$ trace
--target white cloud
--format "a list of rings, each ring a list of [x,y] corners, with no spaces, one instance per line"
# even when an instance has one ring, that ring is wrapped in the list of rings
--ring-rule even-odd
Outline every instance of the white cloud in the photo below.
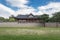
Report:
[[[47,14],[51,15],[56,12],[59,12],[60,10],[60,2],[50,2],[50,3],[44,6],[42,6],[38,7],[39,11],[40,11]]]
[[[25,5],[28,3],[28,0],[6,0],[8,4],[12,5],[11,6],[23,8],[28,6]]]
[[[10,8],[7,7],[2,4],[0,4],[0,16],[7,18],[12,14],[14,14],[14,11]]]
[[[27,7],[29,8],[23,8],[17,11],[16,12],[16,13],[25,15],[26,14],[34,13],[32,14],[36,15],[37,14],[36,11],[37,10],[32,7]]]
[[[31,13],[40,15],[45,13],[51,15],[53,15],[51,14],[59,11],[60,11],[60,2],[51,2],[48,4],[47,5],[38,7],[38,10],[40,11],[36,12],[37,9],[35,9],[32,7],[30,7],[24,4],[28,4],[29,0],[5,0],[8,2],[13,6],[18,7],[21,9],[15,12],[18,12],[15,14],[27,14]]]
[[[60,2],[51,2],[48,4],[44,6],[40,6],[36,9],[33,7],[25,5],[28,4],[29,1],[27,0],[6,0],[8,4],[14,7],[19,7],[20,9],[16,11],[12,10],[12,9],[1,4],[0,5],[0,11],[1,15],[0,16],[7,17],[11,15],[12,14],[16,16],[16,15],[21,14],[25,14],[23,15],[33,13],[35,15],[41,15],[46,13],[47,14],[52,15],[52,13],[59,12],[60,10]],[[37,10],[39,11],[36,11]]]
[[[22,14],[27,14],[34,13],[32,14],[37,15],[39,14],[35,11],[37,10],[32,7],[25,5],[28,4],[29,0],[5,0],[9,3],[7,4],[11,3],[9,4],[14,7],[19,7],[20,9],[16,11],[15,15]]]

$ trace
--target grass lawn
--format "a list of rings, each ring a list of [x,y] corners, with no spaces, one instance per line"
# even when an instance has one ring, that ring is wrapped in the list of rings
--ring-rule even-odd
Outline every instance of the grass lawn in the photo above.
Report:
[[[60,28],[44,28],[40,27],[42,28],[38,27],[33,27],[27,28],[29,27],[22,28],[24,27],[19,28],[15,28],[11,27],[12,28],[6,27],[1,27],[0,30],[0,40],[60,40]]]

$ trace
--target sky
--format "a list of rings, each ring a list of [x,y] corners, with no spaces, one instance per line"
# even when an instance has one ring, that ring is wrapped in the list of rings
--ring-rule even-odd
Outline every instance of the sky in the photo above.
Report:
[[[54,14],[56,12],[60,12],[60,0],[0,0],[0,17],[9,18],[9,16],[13,15],[16,16],[20,14],[20,15],[24,15],[32,13],[34,15],[40,15],[45,14],[49,14],[49,16],[53,16],[51,15]]]

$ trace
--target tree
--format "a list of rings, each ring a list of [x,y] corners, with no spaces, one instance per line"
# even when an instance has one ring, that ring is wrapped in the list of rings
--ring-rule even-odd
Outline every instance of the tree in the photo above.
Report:
[[[9,19],[5,19],[4,22],[9,22]]]
[[[12,14],[9,18],[10,23],[11,22],[14,22],[15,20],[13,15]]]
[[[0,17],[0,21],[4,21],[5,20],[4,17]]]
[[[48,22],[49,16],[48,14],[44,14],[39,17],[43,20],[44,28],[45,26],[45,22]]]
[[[60,22],[60,12],[56,12],[55,14],[54,12],[52,19],[50,19],[54,22],[56,22],[56,27],[58,27],[58,22]]]
[[[60,22],[60,12],[57,12],[53,14],[53,19],[55,19],[55,22]]]

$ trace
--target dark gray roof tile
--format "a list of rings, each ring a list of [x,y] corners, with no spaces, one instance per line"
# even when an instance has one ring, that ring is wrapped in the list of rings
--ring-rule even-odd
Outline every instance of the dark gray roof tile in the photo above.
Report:
[[[39,17],[31,14],[29,15],[19,15],[15,18],[24,18],[22,19],[27,18],[37,18]],[[33,16],[34,17],[29,17],[29,16]]]

